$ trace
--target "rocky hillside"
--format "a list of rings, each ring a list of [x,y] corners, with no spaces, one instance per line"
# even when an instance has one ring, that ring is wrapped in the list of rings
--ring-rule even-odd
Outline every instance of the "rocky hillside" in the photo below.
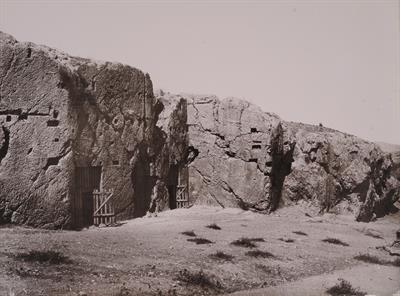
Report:
[[[380,216],[390,211],[395,200],[399,198],[399,183],[390,176],[392,161],[378,146],[353,136],[323,127],[282,121],[277,115],[265,112],[256,106],[245,101],[232,98],[221,100],[214,96],[181,95],[188,101],[189,147],[191,154],[189,170],[190,180],[190,194],[193,202],[201,204],[210,204],[225,207],[233,206],[263,212],[270,212],[281,206],[295,203],[303,199],[311,204],[310,212],[351,212],[358,221],[369,221],[375,216]]]

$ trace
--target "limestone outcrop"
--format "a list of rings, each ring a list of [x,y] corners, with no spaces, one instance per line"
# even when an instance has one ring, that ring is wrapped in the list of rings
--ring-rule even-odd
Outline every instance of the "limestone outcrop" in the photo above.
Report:
[[[301,200],[309,202],[314,213],[327,211],[336,212],[352,212],[358,221],[369,221],[375,216],[380,216],[388,212],[399,197],[399,182],[389,175],[393,165],[390,158],[381,151],[378,146],[353,136],[320,126],[315,126],[282,121],[277,115],[265,112],[246,101],[230,98],[221,101],[214,96],[202,96],[184,95],[188,102],[189,147],[193,155],[189,167],[191,200],[196,203],[219,205],[223,207],[236,206],[262,212],[269,212],[280,206],[293,204]]]
[[[95,189],[114,189],[113,199],[117,215],[121,218],[141,216],[147,212],[150,202],[152,189],[157,179],[162,179],[167,185],[171,167],[175,173],[183,157],[181,157],[186,134],[176,136],[174,132],[185,133],[186,110],[184,101],[171,106],[165,111],[164,104],[154,97],[152,85],[149,75],[129,66],[105,62],[100,62],[69,56],[59,51],[43,46],[19,42],[7,34],[0,32],[0,222],[22,224],[50,228],[61,228],[80,227],[90,225],[93,212],[90,193]],[[158,125],[160,114],[166,124],[164,129]]]
[[[289,204],[300,199],[311,201],[320,211],[343,212],[353,212],[358,221],[369,221],[375,216],[381,216],[391,211],[394,203],[399,197],[400,189],[398,181],[390,175],[393,165],[391,158],[387,155],[375,144],[347,134],[327,128],[297,123],[287,123],[296,140],[296,145],[294,153],[294,161],[292,165],[292,172],[286,177],[282,201]]]
[[[233,98],[221,100],[214,96],[175,95],[161,91],[154,93],[150,75],[129,66],[74,57],[48,47],[19,42],[9,35],[0,32],[0,223],[12,223],[49,228],[80,228],[93,224],[93,189],[113,190],[113,203],[118,219],[140,217],[151,211],[176,208],[180,202],[216,205],[224,207],[237,207],[267,213],[281,206],[295,204],[301,200],[311,203],[310,212],[351,212],[358,221],[369,221],[390,211],[399,196],[399,181],[393,173],[397,168],[390,155],[384,153],[377,145],[328,128],[284,121],[277,115],[265,112],[246,101]]]

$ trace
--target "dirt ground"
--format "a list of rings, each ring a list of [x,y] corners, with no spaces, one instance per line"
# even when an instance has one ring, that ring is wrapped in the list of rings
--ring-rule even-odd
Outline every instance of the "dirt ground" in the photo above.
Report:
[[[400,270],[399,266],[366,263],[353,258],[359,254],[369,254],[387,262],[394,262],[397,256],[391,256],[379,246],[389,246],[395,240],[396,232],[400,227],[400,213],[392,214],[371,223],[358,223],[348,216],[327,214],[310,218],[306,205],[281,209],[270,216],[234,209],[223,209],[207,207],[195,207],[164,212],[155,217],[130,220],[117,227],[91,228],[80,231],[53,231],[14,227],[0,227],[0,295],[181,295],[211,295],[232,293],[236,295],[329,295],[324,292],[342,278],[366,293],[378,295],[392,295],[400,291]],[[21,255],[33,251],[55,251],[66,257],[66,262],[47,262],[27,261]],[[255,247],[235,246],[231,242],[244,237],[251,239]],[[198,244],[187,239],[206,238],[212,243]],[[322,242],[328,238],[334,238],[349,246]],[[184,231],[193,231],[197,237],[183,235]],[[214,223],[222,229],[212,229],[205,226]],[[209,256],[221,250],[220,257]],[[265,251],[261,252],[246,253],[255,250]]]

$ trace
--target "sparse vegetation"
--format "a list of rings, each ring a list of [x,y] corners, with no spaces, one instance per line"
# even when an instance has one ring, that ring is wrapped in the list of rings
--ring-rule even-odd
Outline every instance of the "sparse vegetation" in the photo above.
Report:
[[[368,263],[384,265],[386,265],[387,262],[386,261],[379,258],[378,257],[367,254],[361,254],[354,257],[356,260]]]
[[[254,250],[246,252],[246,255],[251,257],[260,258],[275,258],[275,254],[274,256],[272,253],[265,251],[257,250]]]
[[[213,242],[207,239],[203,238],[193,238],[191,239],[187,239],[187,241],[194,242],[197,244],[212,244]]]
[[[125,285],[123,285],[116,294],[112,295],[115,296],[130,296],[131,294],[128,289],[127,289]]]
[[[60,264],[66,264],[71,263],[71,261],[68,257],[57,251],[48,250],[44,251],[31,250],[29,253],[18,253],[16,256],[17,259],[22,260],[28,262],[35,262],[42,263],[55,264],[53,265]]]
[[[234,257],[234,256],[227,254],[221,251],[217,251],[217,252],[210,255],[209,257],[214,259],[226,261],[232,261]]]
[[[265,242],[264,238],[249,238],[250,241],[255,242]]]
[[[300,231],[293,231],[294,234],[305,236],[308,236],[308,234],[304,232]]]
[[[375,256],[373,256],[369,254],[361,254],[356,256],[355,255],[354,259],[364,262],[374,264],[384,265],[391,266],[389,265],[400,267],[400,258],[395,259],[394,261],[390,261],[379,258]]]
[[[271,266],[267,266],[263,264],[255,264],[255,267],[265,273],[272,274],[276,273],[276,272]]]
[[[221,227],[214,223],[208,225],[205,227],[216,230],[221,230]]]
[[[362,292],[357,288],[352,287],[351,283],[343,279],[337,279],[339,280],[339,284],[337,284],[326,291],[329,295],[336,296],[363,296],[367,293]]]
[[[180,271],[176,279],[188,285],[197,286],[198,286],[204,289],[219,290],[223,288],[220,282],[213,277],[209,275],[208,275],[201,270],[197,272],[192,272],[186,269],[184,269]]]
[[[344,246],[349,246],[349,244],[338,239],[334,238],[327,238],[322,240],[322,241],[325,242],[332,244],[334,244]]]
[[[254,240],[249,238],[241,238],[232,242],[231,243],[232,245],[241,247],[252,248],[256,248],[257,246],[254,242]]]
[[[379,235],[369,231],[368,231],[364,234],[367,236],[368,236],[378,239],[383,239],[383,237]]]
[[[196,237],[196,233],[195,235],[194,231],[185,231],[181,233],[181,234],[192,237]]]
[[[287,243],[292,243],[296,240],[289,238],[279,238],[279,240]]]

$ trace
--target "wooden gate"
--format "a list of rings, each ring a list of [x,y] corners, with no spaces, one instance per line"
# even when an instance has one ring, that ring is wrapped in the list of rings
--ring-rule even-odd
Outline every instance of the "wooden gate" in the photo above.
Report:
[[[94,207],[93,218],[93,224],[97,226],[101,224],[106,225],[111,225],[116,223],[114,207],[112,199],[113,195],[113,190],[108,191],[104,191],[94,190],[93,193],[93,203]]]
[[[185,185],[178,185],[177,187],[176,202],[177,208],[185,208],[189,206],[188,194],[187,194]]]

